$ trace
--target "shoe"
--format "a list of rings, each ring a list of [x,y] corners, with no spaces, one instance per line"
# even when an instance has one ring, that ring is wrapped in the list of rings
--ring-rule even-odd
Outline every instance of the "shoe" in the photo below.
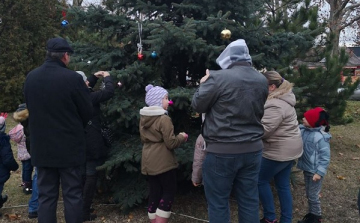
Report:
[[[302,220],[298,221],[298,223],[318,223],[322,222],[322,217],[317,215],[311,214],[313,213],[309,213],[305,215]]]
[[[28,213],[28,217],[29,219],[33,219],[38,217],[38,213],[36,211],[34,212],[30,212]]]
[[[8,197],[7,195],[1,195],[0,202],[0,208],[2,208],[4,203],[7,201]]]
[[[91,214],[87,216],[83,216],[83,222],[88,221],[92,221],[96,219],[97,217],[97,215],[95,214]]]
[[[24,189],[23,187],[23,193],[27,195],[31,194],[32,193],[32,189],[30,188],[25,187]]]
[[[277,219],[276,219],[272,221],[268,220],[264,217],[264,219],[263,217],[260,221],[260,223],[278,223]]]
[[[23,186],[23,190],[24,194],[28,195],[32,193],[32,182],[24,182]]]

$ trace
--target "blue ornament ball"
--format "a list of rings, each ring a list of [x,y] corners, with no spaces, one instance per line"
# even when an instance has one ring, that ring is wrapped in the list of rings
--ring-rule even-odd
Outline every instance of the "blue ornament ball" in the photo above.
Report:
[[[156,51],[153,51],[151,54],[152,59],[153,58],[157,58],[157,54]]]
[[[69,22],[67,20],[63,20],[61,23],[61,26],[64,27],[68,26]]]

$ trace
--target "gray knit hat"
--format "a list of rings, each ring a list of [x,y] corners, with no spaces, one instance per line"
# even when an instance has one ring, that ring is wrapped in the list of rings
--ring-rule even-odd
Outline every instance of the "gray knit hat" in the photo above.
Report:
[[[87,78],[84,72],[82,71],[76,71],[77,73],[81,75],[85,83],[87,80]]]
[[[148,106],[158,106],[162,107],[162,99],[169,93],[165,89],[159,86],[154,86],[150,84],[148,85],[147,85],[145,89],[146,91],[145,101]]]
[[[2,116],[0,116],[0,133],[4,133],[6,128],[5,118]]]

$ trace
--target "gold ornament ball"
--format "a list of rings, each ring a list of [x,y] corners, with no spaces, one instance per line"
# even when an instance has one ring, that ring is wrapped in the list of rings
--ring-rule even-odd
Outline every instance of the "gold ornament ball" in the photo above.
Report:
[[[221,33],[221,38],[223,39],[227,39],[227,40],[231,38],[231,31],[227,29],[224,29]]]

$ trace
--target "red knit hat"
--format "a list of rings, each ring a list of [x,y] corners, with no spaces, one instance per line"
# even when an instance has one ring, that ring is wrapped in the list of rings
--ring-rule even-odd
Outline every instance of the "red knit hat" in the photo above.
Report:
[[[327,119],[323,118],[321,119],[323,120],[319,120],[320,118],[320,114],[321,112],[325,112],[325,110],[319,107],[315,107],[317,108],[311,109],[309,110],[304,113],[304,116],[311,127],[318,127],[324,125],[328,125],[328,123]]]

